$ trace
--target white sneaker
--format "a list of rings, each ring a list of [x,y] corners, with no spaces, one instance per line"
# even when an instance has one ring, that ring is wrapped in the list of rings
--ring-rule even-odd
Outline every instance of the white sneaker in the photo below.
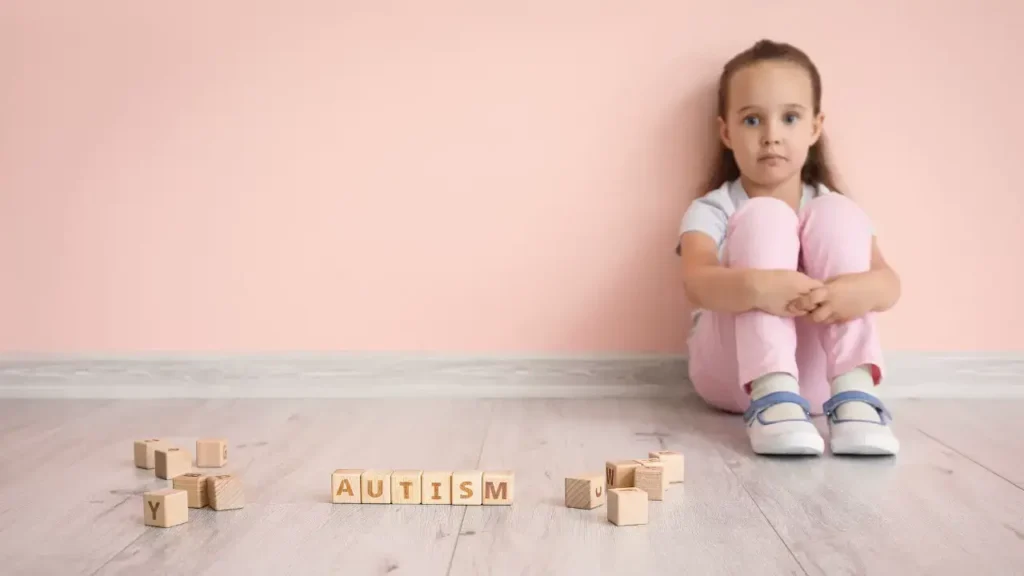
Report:
[[[892,456],[899,452],[900,444],[887,423],[892,417],[877,397],[860,391],[847,391],[836,394],[823,404],[830,431],[830,449],[833,454],[844,455],[877,455]],[[836,408],[847,402],[863,402],[875,408],[879,415],[880,421],[852,419],[840,419],[836,414]]]
[[[752,402],[743,416],[747,426],[747,432],[753,451],[759,454],[784,455],[821,455],[824,450],[824,441],[810,419],[810,407],[808,402],[797,393],[781,391],[770,393]],[[797,403],[803,410],[805,418],[767,421],[763,418],[763,413],[768,407],[784,402]]]

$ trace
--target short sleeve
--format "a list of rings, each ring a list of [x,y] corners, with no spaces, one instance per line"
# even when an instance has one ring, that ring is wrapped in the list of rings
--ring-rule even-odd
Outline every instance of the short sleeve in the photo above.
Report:
[[[717,246],[721,246],[726,236],[728,221],[728,215],[726,209],[718,195],[708,195],[694,200],[683,215],[680,225],[679,232],[680,238],[685,232],[697,231],[705,233],[713,239]],[[681,251],[681,246],[677,242],[676,251],[677,256]]]

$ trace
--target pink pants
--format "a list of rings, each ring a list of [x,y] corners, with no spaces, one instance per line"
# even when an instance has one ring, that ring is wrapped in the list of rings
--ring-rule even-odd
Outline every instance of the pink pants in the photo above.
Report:
[[[747,385],[759,376],[774,372],[791,373],[798,379],[802,396],[810,402],[813,414],[821,414],[823,402],[830,396],[830,383],[834,377],[862,365],[872,365],[875,385],[882,380],[882,353],[874,313],[846,322],[827,325],[817,324],[806,317],[786,318],[772,315],[758,310],[737,314],[703,311],[689,342],[689,372],[697,393],[710,405],[729,412],[743,412],[750,403]],[[827,194],[808,202],[798,215],[782,200],[764,197],[748,199],[728,222],[724,263],[728,267],[800,270],[812,278],[826,280],[838,275],[870,270],[872,246],[872,234],[868,217],[853,201],[839,194]]]

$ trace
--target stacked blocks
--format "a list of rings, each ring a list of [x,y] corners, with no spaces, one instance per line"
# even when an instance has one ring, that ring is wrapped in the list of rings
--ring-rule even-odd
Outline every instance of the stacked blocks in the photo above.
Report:
[[[145,525],[169,528],[189,521],[189,508],[200,509],[208,506],[214,510],[232,510],[244,507],[244,496],[242,484],[239,478],[231,474],[224,474],[213,476],[193,471],[192,457],[189,452],[160,439],[147,439],[134,442],[134,463],[136,467],[147,470],[152,469],[156,477],[170,481],[170,487],[143,493],[143,512]],[[227,461],[227,441],[220,439],[201,439],[196,442],[196,466],[201,467],[223,467]]]
[[[332,474],[331,502],[338,504],[447,505],[488,506],[512,505],[514,499],[514,473],[510,471],[483,471],[477,470],[449,471],[336,469]]]
[[[672,483],[684,482],[684,462],[682,453],[671,451],[649,452],[649,458],[606,462],[604,478],[596,474],[565,478],[565,504],[567,508],[594,509],[607,503],[607,516],[609,521],[618,526],[631,526],[648,524],[648,502],[664,500],[667,491]]]

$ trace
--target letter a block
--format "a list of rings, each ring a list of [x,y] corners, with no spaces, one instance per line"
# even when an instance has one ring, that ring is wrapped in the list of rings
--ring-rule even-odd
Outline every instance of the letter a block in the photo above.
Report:
[[[455,471],[452,475],[452,505],[482,505],[482,480],[483,472],[479,470],[472,471]]]
[[[361,477],[364,470],[360,469],[337,469],[332,475],[332,503],[340,503],[357,504],[361,503]]]
[[[424,471],[422,477],[422,504],[449,505],[452,503],[452,471]]]
[[[422,471],[414,470],[401,470],[392,472],[390,489],[391,491],[391,504],[421,504]]]
[[[361,477],[361,503],[366,504],[391,504],[392,500],[391,485],[392,470],[365,470]]]
[[[168,528],[188,522],[188,495],[184,490],[165,489],[157,491],[145,492],[143,500],[144,506],[143,511],[145,525]]]
[[[587,476],[569,477],[565,478],[565,506],[570,508],[585,509],[593,509],[605,504],[607,500],[605,485],[606,479],[599,474]]]
[[[512,505],[514,498],[514,473],[511,471],[487,471],[483,473],[483,505],[487,506],[508,505]]]

